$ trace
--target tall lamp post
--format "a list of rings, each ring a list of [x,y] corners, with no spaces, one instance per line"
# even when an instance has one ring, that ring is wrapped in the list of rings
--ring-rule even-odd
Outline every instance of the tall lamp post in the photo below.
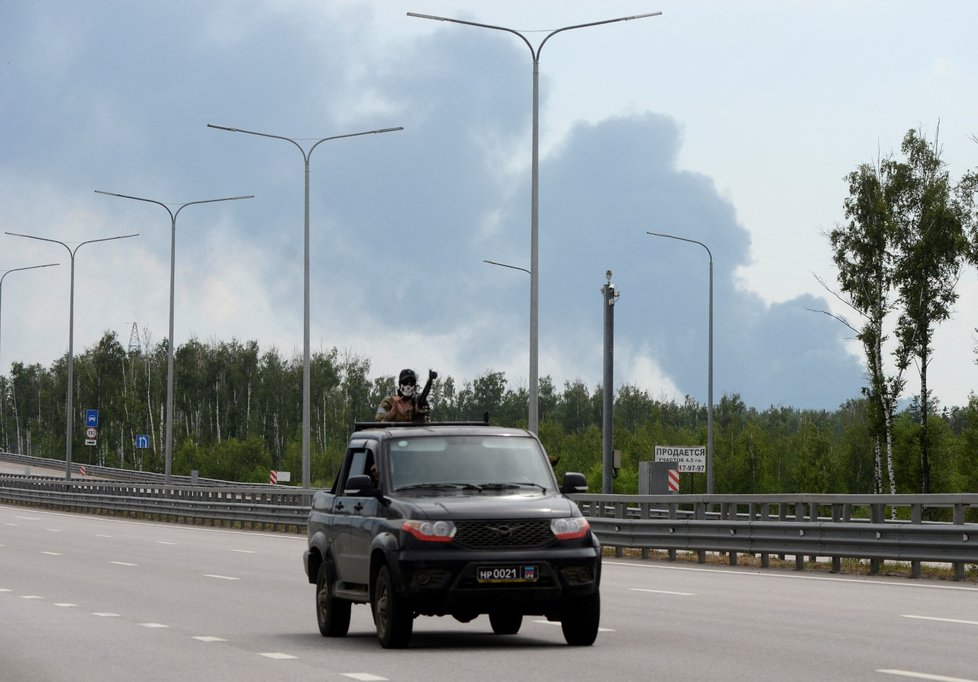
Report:
[[[138,236],[138,233],[89,240],[78,243],[73,249],[66,243],[58,240],[31,235],[7,232],[8,235],[15,236],[58,244],[66,248],[70,256],[70,286],[69,309],[69,334],[67,380],[66,421],[66,445],[65,464],[67,481],[71,478],[73,415],[73,369],[74,363],[73,344],[75,257],[78,250],[83,246],[87,244],[123,239]]]
[[[713,461],[714,457],[713,416],[714,405],[713,394],[713,260],[711,251],[704,243],[691,239],[663,233],[647,232],[648,235],[672,239],[700,245],[706,250],[709,260],[709,293],[708,316],[708,384],[707,427],[708,431],[707,438],[707,494],[714,494],[714,480]]]
[[[18,268],[14,268],[4,271],[0,277],[0,329],[2,329],[2,288],[3,280],[11,273],[15,272],[35,269],[60,265],[59,263],[50,263],[48,264],[38,265]],[[2,363],[0,363],[0,368],[2,368]]]
[[[171,483],[172,469],[172,446],[173,420],[175,399],[174,393],[174,309],[175,275],[175,241],[177,216],[185,208],[192,205],[254,198],[253,195],[239,196],[187,202],[180,204],[174,203],[170,204],[152,199],[96,190],[96,193],[155,204],[164,208],[170,216],[171,224],[170,273],[169,290],[169,318],[167,352],[167,400],[165,434],[165,471],[164,482],[167,486]],[[170,208],[171,204],[179,207],[175,211]]]
[[[304,177],[305,181],[304,198],[304,266],[303,361],[302,430],[302,488],[310,488],[310,448],[311,416],[310,411],[311,397],[310,337],[310,159],[313,151],[324,142],[346,138],[404,130],[403,127],[394,127],[326,137],[315,140],[307,150],[303,147],[299,140],[283,136],[211,124],[207,124],[210,128],[287,141],[295,146],[301,152],[304,162]]]
[[[530,51],[532,59],[532,132],[531,181],[531,261],[529,271],[531,280],[530,293],[530,352],[529,422],[528,430],[537,434],[538,426],[538,394],[539,390],[538,349],[538,300],[539,288],[538,249],[539,183],[539,64],[540,54],[547,41],[556,34],[571,30],[627,21],[661,15],[661,12],[650,13],[567,26],[550,31],[535,48],[523,32],[511,28],[438,16],[408,12],[407,16],[508,32],[520,38]]]

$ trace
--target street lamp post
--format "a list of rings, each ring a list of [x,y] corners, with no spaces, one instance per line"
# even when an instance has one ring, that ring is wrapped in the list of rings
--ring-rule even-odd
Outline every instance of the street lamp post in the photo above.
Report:
[[[73,250],[67,243],[58,240],[31,235],[7,232],[8,235],[49,242],[59,244],[66,248],[70,256],[70,286],[69,309],[69,332],[67,380],[66,421],[66,472],[65,479],[71,480],[73,413],[73,367],[74,363],[73,348],[74,290],[75,257],[78,250],[83,246],[87,244],[123,239],[138,236],[138,233],[89,240],[78,243]]]
[[[13,268],[5,271],[0,276],[0,329],[2,329],[2,287],[3,281],[10,273],[47,267],[61,265],[58,263],[51,263],[47,264],[39,265],[17,268]],[[2,368],[2,363],[0,363],[0,368]]]
[[[412,17],[459,24],[507,32],[516,36],[524,42],[530,51],[532,59],[532,116],[531,171],[531,261],[529,271],[531,280],[530,293],[530,356],[529,419],[528,430],[537,434],[538,426],[538,393],[539,389],[538,350],[539,346],[538,333],[539,270],[538,245],[539,187],[539,64],[540,54],[547,41],[556,34],[571,30],[627,21],[661,15],[661,12],[650,13],[567,26],[550,31],[535,48],[523,32],[511,28],[438,16],[408,12],[408,16]]]
[[[713,462],[714,458],[713,415],[714,406],[713,393],[713,260],[711,251],[704,243],[691,239],[663,233],[647,232],[648,235],[672,239],[700,245],[707,251],[709,262],[709,292],[708,315],[708,394],[707,417],[707,494],[714,494],[714,477]]]
[[[96,190],[96,193],[155,204],[163,207],[171,217],[170,279],[169,286],[169,318],[167,352],[167,398],[165,436],[165,469],[164,482],[167,486],[171,483],[173,418],[175,401],[174,392],[174,310],[175,276],[175,241],[177,216],[185,208],[192,205],[253,198],[253,195],[239,196],[187,202],[180,204],[170,204],[152,199]],[[171,205],[179,206],[175,211],[170,208]]]
[[[339,139],[404,130],[403,127],[394,127],[326,137],[315,140],[307,151],[301,144],[299,140],[283,136],[211,124],[207,126],[211,128],[287,141],[296,146],[303,156],[305,173],[304,210],[304,271],[303,356],[302,435],[302,488],[309,488],[310,484],[311,380],[310,355],[310,172],[310,159],[313,151],[324,142]]]
[[[532,273],[529,269],[491,260],[483,260],[484,263],[519,271],[526,273],[532,277]],[[528,418],[528,429],[535,433],[536,433],[536,429],[530,429],[530,421],[532,413],[531,409]],[[531,353],[531,364],[530,371],[532,376],[534,369]],[[529,405],[533,405],[533,401],[529,400]]]

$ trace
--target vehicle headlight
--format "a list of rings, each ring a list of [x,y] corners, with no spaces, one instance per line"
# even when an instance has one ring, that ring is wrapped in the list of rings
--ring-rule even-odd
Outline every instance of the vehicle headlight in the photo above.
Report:
[[[553,534],[560,540],[567,540],[581,538],[585,536],[589,529],[589,524],[585,517],[573,517],[569,518],[560,518],[551,520],[550,528]]]
[[[431,521],[423,520],[406,520],[402,525],[402,530],[406,531],[416,539],[427,542],[450,542],[453,538],[456,532],[456,527],[454,522],[445,520]]]

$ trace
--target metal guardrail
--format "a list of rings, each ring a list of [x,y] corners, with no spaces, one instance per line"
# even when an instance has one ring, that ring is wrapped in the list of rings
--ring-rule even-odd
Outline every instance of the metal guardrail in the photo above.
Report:
[[[646,558],[650,550],[666,550],[670,559],[675,560],[677,551],[696,552],[701,563],[708,552],[726,552],[730,565],[736,565],[739,554],[759,555],[762,567],[769,566],[770,555],[793,556],[798,570],[805,568],[805,558],[830,557],[833,571],[840,571],[842,558],[869,559],[871,572],[878,572],[883,560],[909,561],[913,578],[921,575],[921,562],[951,563],[956,579],[964,578],[966,564],[978,564],[978,524],[965,519],[978,517],[978,495],[647,495],[572,495],[602,543],[615,548],[616,556],[622,556],[626,548],[640,549]]]
[[[83,467],[87,477],[115,480],[152,482],[153,483],[164,483],[165,475],[160,473],[138,470],[110,467],[72,462],[71,467],[72,475],[82,476]],[[43,458],[6,452],[0,452],[0,461],[24,465],[26,471],[35,468],[52,469],[64,471],[65,467],[65,460]],[[181,475],[171,475],[171,482],[184,484],[219,485],[240,486],[240,482],[232,482],[215,479],[204,478]]]
[[[0,475],[0,501],[86,513],[110,513],[177,521],[287,530],[297,532],[305,531],[313,491],[290,487],[237,485],[207,486],[165,485],[137,482],[121,482],[44,478],[15,475]]]
[[[572,494],[603,545],[614,548],[616,556],[623,556],[626,549],[639,549],[645,559],[652,550],[666,551],[673,561],[679,551],[694,552],[702,563],[708,553],[727,553],[729,563],[736,566],[739,555],[759,555],[762,567],[768,567],[770,556],[793,557],[796,569],[804,569],[806,558],[831,558],[833,571],[840,572],[842,558],[869,559],[871,572],[878,572],[883,561],[910,561],[912,577],[921,575],[921,562],[950,563],[957,579],[963,579],[967,564],[978,565],[978,494],[942,495],[608,495]],[[34,477],[19,475],[0,475],[0,501],[92,513],[108,512],[164,519],[304,531],[314,490],[283,486],[231,484],[226,482],[193,485]]]

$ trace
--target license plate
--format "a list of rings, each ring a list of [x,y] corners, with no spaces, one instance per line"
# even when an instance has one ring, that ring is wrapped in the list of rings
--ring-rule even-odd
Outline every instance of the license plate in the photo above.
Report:
[[[523,564],[519,565],[509,565],[481,566],[477,568],[477,578],[479,583],[520,583],[537,582],[539,575],[539,571],[537,565],[530,565]]]

